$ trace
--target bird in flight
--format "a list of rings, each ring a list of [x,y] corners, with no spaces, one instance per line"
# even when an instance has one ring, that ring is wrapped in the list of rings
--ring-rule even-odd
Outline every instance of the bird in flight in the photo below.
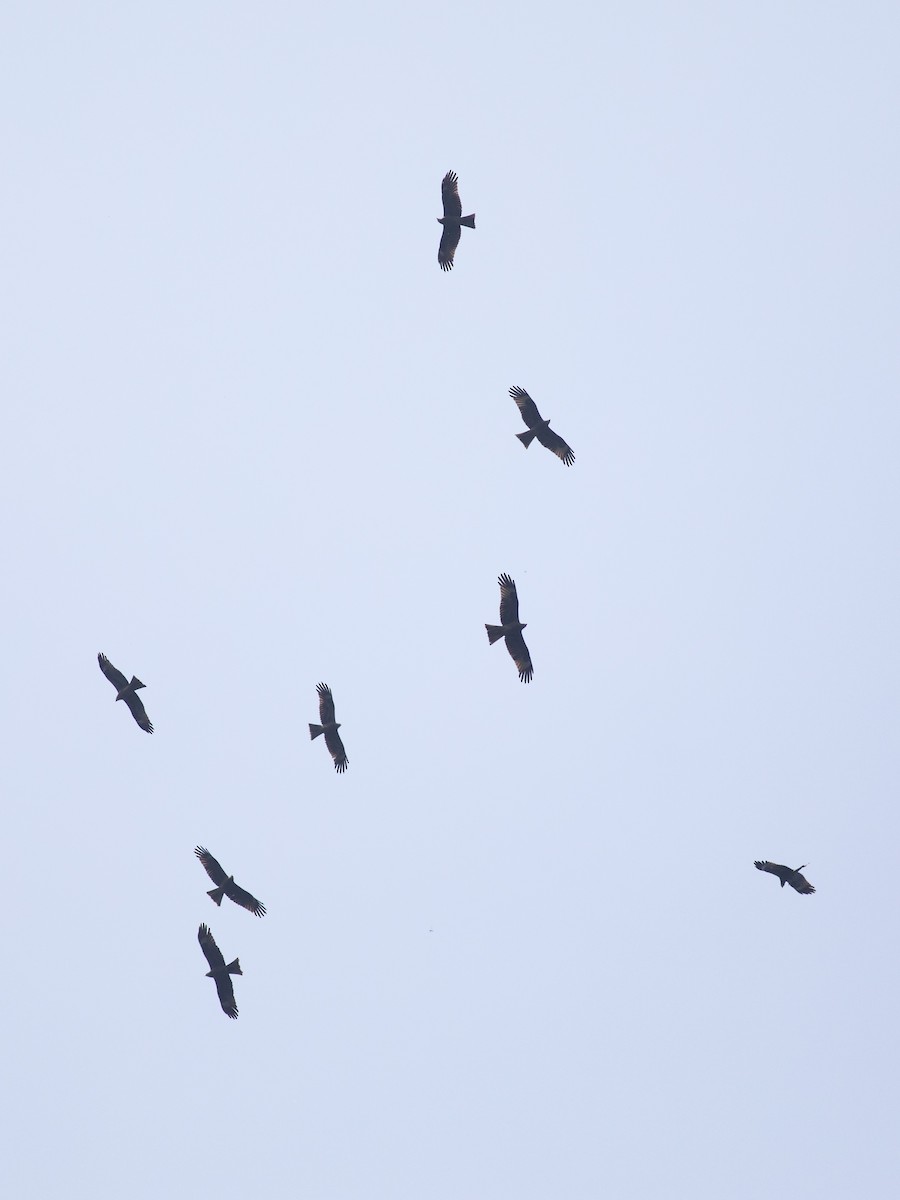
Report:
[[[202,950],[211,969],[205,974],[214,980],[222,1009],[230,1018],[237,1019],[238,1010],[235,1000],[233,986],[230,975],[242,975],[239,959],[235,958],[231,963],[226,965],[223,956],[216,943],[210,930],[205,924],[201,924],[198,931],[198,939]]]
[[[809,883],[801,873],[806,864],[794,869],[778,864],[767,861],[754,861],[756,869],[776,875],[780,880],[781,887],[788,883],[799,893],[805,895],[815,893],[815,887]]]
[[[449,171],[442,180],[443,217],[436,218],[442,224],[443,230],[439,246],[438,261],[443,271],[449,271],[453,268],[454,254],[460,239],[462,225],[475,230],[475,214],[463,217],[461,201],[458,190],[458,178],[455,172]]]
[[[212,881],[217,886],[206,893],[220,907],[224,895],[256,916],[261,917],[266,913],[266,907],[248,892],[234,883],[233,876],[227,875],[217,860],[203,847],[197,846],[194,851]]]
[[[498,581],[500,588],[500,625],[485,624],[490,645],[504,637],[508,651],[518,669],[520,681],[527,683],[533,678],[533,668],[531,658],[521,632],[527,625],[519,621],[517,592],[515,582],[509,575],[504,573],[499,576]]]
[[[319,712],[321,724],[309,724],[310,736],[312,740],[324,733],[326,745],[334,761],[335,770],[339,773],[346,772],[348,765],[348,759],[341,739],[337,731],[340,727],[340,723],[336,722],[334,702],[330,688],[325,684],[320,682],[317,686],[317,692],[319,696]]]
[[[117,690],[116,701],[124,700],[138,726],[143,730],[151,734],[155,731],[147,715],[141,699],[137,694],[137,690],[146,686],[134,675],[129,682],[124,675],[115,667],[101,651],[98,655],[98,660],[101,671]]]
[[[575,458],[573,451],[564,440],[549,427],[549,419],[543,419],[530,395],[522,387],[514,386],[509,389],[509,393],[518,407],[524,422],[528,427],[528,431],[516,435],[526,449],[534,438],[551,451],[567,466],[571,466]]]

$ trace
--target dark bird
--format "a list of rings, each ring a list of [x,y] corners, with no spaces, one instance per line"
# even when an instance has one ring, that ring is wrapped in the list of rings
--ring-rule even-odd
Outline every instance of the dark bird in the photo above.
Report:
[[[319,712],[321,724],[309,724],[310,736],[312,740],[324,733],[326,745],[334,761],[335,770],[339,773],[346,771],[348,766],[348,759],[341,739],[337,731],[341,726],[335,719],[335,706],[329,686],[321,682],[316,685],[319,698]]]
[[[152,734],[154,729],[147,715],[141,699],[137,694],[137,690],[144,688],[145,684],[133,675],[130,681],[114,666],[101,651],[98,655],[98,661],[102,672],[117,690],[116,701],[124,700],[138,726],[143,730]]]
[[[226,965],[224,958],[206,924],[201,924],[198,933],[198,939],[210,968],[206,975],[214,979],[222,1011],[231,1018],[237,1018],[238,1010],[235,1000],[231,975],[242,975],[239,959],[235,958],[230,964]]]
[[[254,915],[260,917],[265,916],[266,907],[248,892],[234,883],[233,876],[227,875],[218,862],[205,848],[198,846],[194,851],[216,887],[207,893],[217,905],[221,906],[223,895],[227,895],[230,900],[246,909]]]
[[[509,389],[509,393],[518,407],[524,422],[528,427],[528,432],[515,434],[527,450],[534,437],[545,447],[552,451],[565,465],[570,466],[575,461],[574,453],[565,441],[549,427],[549,419],[543,419],[530,395],[522,387],[514,386]]]
[[[438,261],[443,271],[451,271],[453,264],[455,251],[460,239],[462,225],[475,230],[475,213],[463,218],[461,202],[458,191],[458,178],[455,172],[449,171],[442,180],[442,196],[444,215],[436,219],[444,226],[439,246]]]
[[[780,880],[781,887],[788,883],[799,893],[805,895],[815,893],[815,887],[811,885],[801,873],[806,864],[794,869],[778,864],[767,861],[755,861],[754,864],[757,869],[776,875]]]
[[[507,648],[518,670],[520,682],[530,682],[533,676],[533,668],[531,658],[521,632],[527,625],[519,621],[517,592],[514,580],[504,573],[499,576],[498,581],[500,588],[500,626],[485,624],[490,645],[505,636]]]

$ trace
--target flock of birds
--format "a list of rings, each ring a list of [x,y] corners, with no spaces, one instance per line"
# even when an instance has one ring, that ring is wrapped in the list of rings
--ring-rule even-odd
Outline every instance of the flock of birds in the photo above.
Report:
[[[530,655],[521,633],[526,626],[519,621],[516,584],[508,575],[503,574],[497,579],[501,590],[500,607],[500,625],[486,625],[489,642],[493,643],[503,637],[523,682],[530,682],[533,676],[533,668]],[[438,252],[438,262],[443,271],[451,270],[463,226],[475,230],[475,214],[463,217],[456,172],[450,171],[444,177],[442,183],[443,217],[437,218],[443,229]],[[570,467],[574,461],[574,454],[565,441],[549,428],[549,421],[542,418],[534,401],[524,389],[515,385],[509,390],[528,429],[525,433],[516,434],[526,449],[535,438]],[[754,861],[755,868],[778,876],[782,889],[787,882],[801,895],[813,894],[816,890],[801,873],[806,864],[795,869],[767,861]],[[329,726],[325,724],[326,741],[339,771],[346,769],[347,761],[334,724],[331,728],[333,742],[328,739]],[[322,728],[310,725],[311,736],[316,737]],[[330,707],[332,723],[334,716],[333,701]],[[335,747],[339,748],[341,760],[336,753]],[[324,686],[319,684],[320,696]]]
[[[485,624],[490,645],[503,638],[522,682],[529,683],[534,675],[532,660],[522,634],[527,625],[519,620],[519,605],[515,581],[504,572],[498,579],[500,590],[499,625]],[[438,251],[438,263],[443,271],[451,271],[463,227],[475,229],[475,214],[463,217],[456,172],[448,171],[442,181],[443,216],[437,219],[443,228]],[[550,428],[549,419],[543,419],[534,401],[522,387],[514,386],[508,389],[528,429],[516,435],[526,449],[536,439],[569,467],[573,464],[575,456],[570,446]],[[206,975],[214,980],[222,1009],[231,1019],[239,1016],[231,976],[243,974],[238,958],[227,964],[207,924],[201,923],[197,937],[210,969]],[[319,723],[308,723],[311,741],[322,735],[338,774],[347,771],[349,761],[340,735],[333,696],[329,685],[319,682],[316,687],[319,704]],[[215,886],[207,894],[220,907],[224,895],[257,917],[265,916],[265,906],[233,880],[206,848],[199,846],[194,851]],[[146,685],[135,675],[129,681],[102,652],[98,654],[99,668],[116,689],[116,700],[125,702],[139,728],[151,735],[154,730],[138,692]],[[768,861],[754,861],[755,868],[778,876],[782,889],[787,882],[801,895],[813,894],[816,890],[801,873],[806,864],[795,869]]]

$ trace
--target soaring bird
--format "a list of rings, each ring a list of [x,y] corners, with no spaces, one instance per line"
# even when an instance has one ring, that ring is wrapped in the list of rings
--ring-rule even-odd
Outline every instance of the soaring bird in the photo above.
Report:
[[[443,271],[451,271],[453,264],[455,251],[461,236],[461,225],[475,230],[475,213],[463,218],[461,202],[458,191],[458,178],[455,172],[449,171],[442,180],[442,196],[444,215],[436,219],[444,226],[439,246],[438,261]]]
[[[123,673],[114,667],[105,655],[101,651],[98,655],[98,660],[101,671],[117,690],[116,701],[124,700],[138,726],[143,730],[151,734],[155,731],[147,715],[141,699],[137,694],[137,690],[146,687],[135,675],[128,681]]]
[[[490,645],[505,636],[507,648],[518,670],[520,682],[530,682],[533,676],[533,668],[531,658],[521,632],[527,625],[519,621],[517,592],[514,580],[506,573],[499,575],[498,582],[500,589],[500,626],[485,624]]]
[[[805,864],[795,869],[767,861],[755,861],[754,864],[757,869],[776,875],[780,880],[780,887],[784,887],[785,883],[789,883],[798,893],[806,895],[815,893],[815,889],[800,872],[805,868]]]
[[[203,847],[197,846],[194,851],[216,887],[206,893],[220,907],[223,895],[227,895],[230,900],[246,909],[254,915],[260,917],[265,916],[266,907],[248,892],[236,884],[232,875],[227,875],[216,859]]]
[[[237,1018],[238,1010],[235,1000],[231,975],[242,975],[239,959],[235,958],[230,964],[226,965],[224,958],[206,924],[201,924],[198,931],[198,940],[211,969],[206,973],[207,977],[214,978],[222,1011],[231,1018]]]
[[[321,682],[316,685],[319,698],[319,712],[321,724],[309,724],[310,736],[312,740],[324,733],[326,745],[334,761],[335,770],[339,773],[346,771],[348,766],[348,759],[341,739],[337,731],[341,726],[335,719],[335,706],[329,686]]]
[[[509,389],[509,393],[518,407],[524,422],[528,427],[528,432],[515,434],[527,450],[532,440],[536,437],[541,444],[553,452],[565,465],[570,466],[575,461],[574,453],[565,441],[549,427],[549,419],[543,419],[530,395],[522,387],[514,386]]]

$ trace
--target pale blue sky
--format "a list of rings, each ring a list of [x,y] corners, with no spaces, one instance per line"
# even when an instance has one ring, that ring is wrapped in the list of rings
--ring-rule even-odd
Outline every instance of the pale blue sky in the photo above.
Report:
[[[0,18],[2,355],[5,629],[2,877],[7,894],[2,976],[5,1192],[19,1200],[228,1197],[318,1200],[776,1200],[891,1195],[898,1179],[897,753],[898,143],[898,14],[893,4],[368,5],[34,3],[8,5]],[[527,688],[483,627],[497,618],[499,572],[516,578],[536,676]],[[448,276],[437,268],[441,178],[451,168],[476,219]],[[578,456],[570,470],[537,445],[523,453],[510,384],[525,386]],[[201,920],[242,967],[236,1023],[222,1015],[195,936]],[[269,907],[264,921],[207,900],[199,841]],[[338,778],[322,743],[308,742],[320,678],[332,685],[351,769]],[[142,678],[155,736],[141,734],[96,667],[97,651]],[[807,867],[818,894],[804,899],[752,869],[756,857]]]

